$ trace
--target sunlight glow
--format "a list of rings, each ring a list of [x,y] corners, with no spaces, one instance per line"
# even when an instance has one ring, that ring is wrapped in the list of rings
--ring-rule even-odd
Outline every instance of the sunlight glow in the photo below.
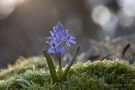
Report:
[[[119,2],[118,2],[123,9],[123,10],[127,15],[131,16],[135,16],[135,0],[119,0]]]
[[[116,27],[118,20],[116,16],[105,6],[101,5],[97,6],[93,9],[92,15],[92,18],[95,23],[99,25],[105,30],[114,30],[115,26]]]
[[[0,19],[6,18],[8,15],[10,15],[14,10],[17,5],[20,5],[21,3],[24,3],[24,1],[26,1],[26,0],[0,0]],[[28,0],[27,1],[28,1]]]

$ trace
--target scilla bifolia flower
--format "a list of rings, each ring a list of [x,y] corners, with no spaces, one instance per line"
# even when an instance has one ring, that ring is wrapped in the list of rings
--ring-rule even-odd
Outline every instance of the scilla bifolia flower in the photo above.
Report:
[[[52,31],[50,31],[50,36],[46,38],[49,39],[45,42],[49,45],[50,45],[50,46],[47,52],[45,51],[44,55],[45,55],[48,65],[52,79],[55,83],[55,81],[65,80],[68,72],[70,68],[73,64],[78,54],[80,48],[77,48],[77,49],[71,61],[63,73],[61,62],[62,61],[61,58],[61,54],[64,54],[67,47],[68,47],[72,44],[75,44],[76,43],[75,38],[75,36],[74,38],[71,34],[70,36],[69,30],[64,28],[64,26],[60,23],[62,22],[57,22],[59,23],[55,26],[54,26]],[[49,54],[47,53],[52,53],[56,54],[59,64],[58,73],[58,75],[57,75],[54,64]]]

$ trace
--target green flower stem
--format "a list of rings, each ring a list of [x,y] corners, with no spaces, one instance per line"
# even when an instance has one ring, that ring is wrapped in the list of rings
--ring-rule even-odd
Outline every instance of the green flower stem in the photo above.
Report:
[[[58,76],[59,80],[60,80],[63,74],[62,66],[61,62],[61,58],[60,53],[56,53],[57,58],[58,60],[59,65],[58,66]],[[55,51],[56,52],[56,48]]]
[[[60,80],[63,74],[62,66],[61,61],[61,57],[59,52],[58,55],[58,60],[59,64],[58,71],[58,76]]]

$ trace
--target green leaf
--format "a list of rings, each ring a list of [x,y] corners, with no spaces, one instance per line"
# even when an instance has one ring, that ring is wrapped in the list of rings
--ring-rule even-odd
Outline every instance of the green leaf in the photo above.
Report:
[[[58,78],[55,67],[51,57],[50,56],[46,51],[44,51],[44,55],[46,58],[49,69],[51,76],[51,77],[53,81],[54,82],[58,81]]]
[[[80,49],[80,48],[79,46],[73,56],[73,57],[71,61],[64,72],[62,78],[62,80],[66,80],[65,79],[71,67],[75,61]]]

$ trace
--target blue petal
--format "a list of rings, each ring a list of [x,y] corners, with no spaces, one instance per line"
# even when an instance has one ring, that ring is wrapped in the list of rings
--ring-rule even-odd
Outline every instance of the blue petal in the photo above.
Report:
[[[53,30],[55,33],[56,31],[56,27],[54,25]]]
[[[50,36],[48,37],[46,38],[48,39],[52,39],[54,37]]]
[[[75,39],[75,37],[71,36],[70,35],[70,39]]]
[[[69,41],[74,44],[77,42],[73,39],[70,39]]]
[[[70,44],[68,40],[66,43],[66,46],[70,46]]]
[[[66,34],[69,34],[69,30],[67,28],[65,31]]]
[[[50,47],[48,50],[48,53],[57,53],[64,54],[65,50],[65,48],[54,48]]]
[[[54,36],[54,32],[52,31],[50,31],[51,36]]]
[[[57,48],[57,52],[63,54],[64,54],[65,50],[65,48]]]
[[[56,53],[54,49],[54,47],[53,49],[52,47],[48,49],[48,53]]]

